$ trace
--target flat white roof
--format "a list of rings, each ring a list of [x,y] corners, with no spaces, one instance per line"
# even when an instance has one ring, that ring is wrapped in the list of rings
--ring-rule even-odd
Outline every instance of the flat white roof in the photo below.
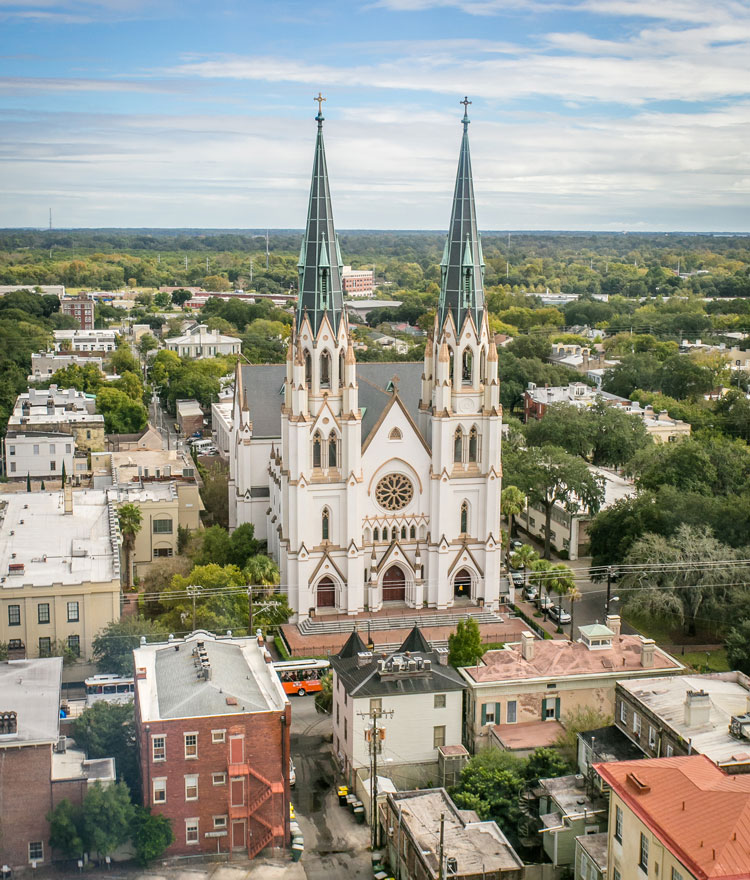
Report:
[[[108,503],[106,491],[87,489],[73,491],[73,515],[65,515],[62,491],[22,493],[3,496],[4,505],[0,511],[0,588],[9,589],[31,586],[71,585],[92,582],[96,583],[119,580],[119,536],[114,509]],[[10,564],[24,564],[23,573],[9,575]]]
[[[17,712],[17,733],[0,735],[0,749],[7,744],[56,742],[58,737],[62,663],[62,658],[28,659],[0,662],[0,712]]]
[[[263,651],[255,638],[218,637],[204,631],[197,631],[183,639],[142,646],[134,651],[134,663],[136,670],[136,687],[140,718],[144,722],[172,719],[251,713],[283,710],[288,701],[278,676],[271,664],[266,662]],[[210,674],[206,679],[197,672],[201,667],[197,654],[198,642],[202,643]]]

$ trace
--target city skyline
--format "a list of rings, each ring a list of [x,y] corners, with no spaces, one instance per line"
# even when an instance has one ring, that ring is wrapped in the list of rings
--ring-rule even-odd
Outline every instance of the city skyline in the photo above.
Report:
[[[447,225],[463,109],[458,103],[467,94],[479,225],[485,229],[628,231],[750,231],[750,69],[750,5],[724,0],[707,7],[697,0],[668,0],[658,5],[635,0],[372,0],[307,4],[291,0],[268,5],[221,0],[209,12],[193,1],[159,3],[137,0],[0,0],[0,186],[0,227],[46,227],[50,207],[56,227],[300,228],[306,208],[317,91],[324,94],[325,135],[337,227],[344,229],[443,229]]]

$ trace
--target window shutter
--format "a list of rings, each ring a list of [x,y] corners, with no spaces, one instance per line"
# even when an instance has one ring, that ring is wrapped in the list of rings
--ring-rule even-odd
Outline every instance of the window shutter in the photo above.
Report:
[[[542,701],[542,705],[541,714],[542,720],[546,720],[546,709],[547,699],[543,697]]]
[[[555,719],[559,721],[560,717],[560,712],[561,700],[558,696],[555,699]]]
[[[481,706],[481,724],[483,727],[486,723],[486,704],[483,703]]]
[[[495,703],[495,724],[501,724],[501,703]]]

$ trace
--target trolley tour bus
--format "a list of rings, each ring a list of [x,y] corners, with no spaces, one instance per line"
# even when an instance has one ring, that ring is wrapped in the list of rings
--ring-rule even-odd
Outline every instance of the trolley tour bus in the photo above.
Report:
[[[85,679],[86,701],[88,707],[100,701],[123,703],[134,700],[134,679],[113,674],[99,674]]]
[[[281,681],[285,693],[303,696],[308,693],[321,691],[321,679],[329,671],[330,665],[328,660],[303,659],[298,660],[275,662],[273,665]]]

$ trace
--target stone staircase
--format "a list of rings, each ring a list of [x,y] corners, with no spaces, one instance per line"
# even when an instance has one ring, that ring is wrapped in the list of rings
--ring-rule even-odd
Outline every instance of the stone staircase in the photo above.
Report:
[[[390,616],[377,616],[330,620],[323,618],[307,618],[297,625],[300,633],[306,636],[328,634],[351,633],[354,629],[361,634],[369,631],[400,630],[398,629],[410,630],[415,624],[420,628],[442,626],[454,628],[459,620],[465,620],[471,617],[479,624],[488,623],[502,623],[505,618],[492,611],[476,608],[465,608],[467,609],[425,614],[420,614],[416,609],[413,615],[405,614]],[[439,645],[438,641],[432,644]]]

